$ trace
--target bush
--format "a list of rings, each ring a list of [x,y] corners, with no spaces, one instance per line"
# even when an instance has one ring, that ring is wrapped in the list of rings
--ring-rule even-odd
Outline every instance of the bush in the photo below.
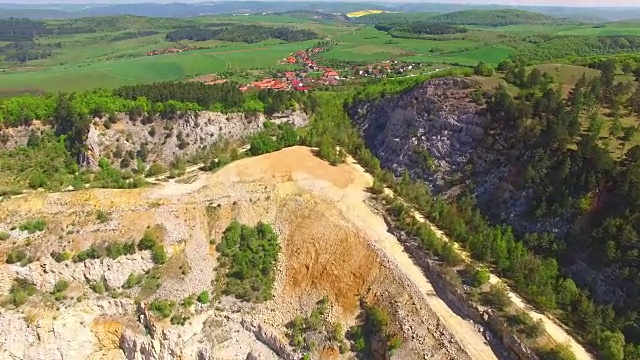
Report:
[[[161,318],[166,318],[170,317],[173,311],[176,303],[170,300],[156,299],[149,305],[149,309],[157,316]]]
[[[33,220],[22,223],[18,228],[22,231],[26,231],[30,234],[32,234],[40,231],[44,231],[46,227],[46,221],[42,219],[35,219],[37,220]]]
[[[189,318],[187,315],[183,314],[179,313],[181,314],[175,314],[172,316],[171,317],[170,321],[172,325],[175,325],[182,326],[186,324],[186,322]]]
[[[125,289],[130,289],[135,287],[142,283],[144,279],[145,278],[143,274],[137,274],[131,273],[125,281],[122,286]]]
[[[157,163],[153,163],[147,170],[146,175],[147,177],[151,177],[156,176],[162,174],[166,172],[166,168],[161,164]]]
[[[198,295],[197,300],[198,302],[202,304],[206,304],[210,302],[210,296],[209,292],[205,290]]]
[[[98,294],[102,295],[102,294],[106,293],[107,289],[107,286],[105,281],[104,280],[100,280],[100,281],[94,283],[90,285],[91,290]]]
[[[130,255],[134,254],[136,250],[136,246],[134,242],[127,242],[129,243],[121,242],[114,242],[107,245],[105,249],[107,256],[112,259],[116,259],[121,256],[126,255]]]
[[[101,223],[107,222],[109,219],[109,213],[106,212],[102,210],[98,210],[96,213],[96,220]]]
[[[0,232],[0,241],[5,241],[9,239],[10,238],[10,234],[6,232]]]
[[[157,239],[154,233],[150,230],[146,230],[143,236],[137,245],[138,250],[151,250],[157,243]]]
[[[101,249],[93,245],[92,245],[87,249],[83,250],[79,252],[73,257],[73,261],[77,263],[78,262],[83,262],[89,259],[98,259],[102,257],[103,255],[104,249]]]
[[[489,291],[483,294],[483,299],[486,304],[495,308],[501,311],[505,309],[511,302],[507,293],[507,288],[503,285],[492,284]]]
[[[67,290],[69,286],[69,283],[65,280],[59,280],[54,286],[52,292],[54,294],[61,293]]]
[[[195,299],[194,301],[193,296],[187,296],[189,297],[185,297],[182,302],[182,306],[185,308],[189,308],[193,306],[195,303]]]
[[[490,278],[490,273],[487,269],[483,268],[480,268],[475,270],[471,276],[471,282],[472,286],[476,287],[480,287],[488,282]]]
[[[167,262],[167,255],[163,246],[159,244],[155,246],[151,249],[152,254],[152,258],[155,264],[161,265]]]
[[[12,249],[7,253],[6,258],[6,263],[8,264],[12,264],[19,263],[23,261],[27,258],[27,255],[25,251],[21,249]]]
[[[35,286],[27,281],[23,279],[14,279],[13,283],[9,291],[9,301],[13,306],[18,307],[26,303],[31,296],[35,295],[37,291]]]
[[[52,251],[50,254],[50,255],[55,261],[59,263],[68,260],[72,258],[72,257],[71,253],[67,251],[61,252],[56,251]]]

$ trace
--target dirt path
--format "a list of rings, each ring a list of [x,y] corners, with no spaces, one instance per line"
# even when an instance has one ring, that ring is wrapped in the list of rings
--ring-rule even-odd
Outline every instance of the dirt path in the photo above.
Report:
[[[357,218],[365,223],[368,228],[375,232],[378,236],[373,236],[375,243],[398,267],[421,292],[434,312],[439,316],[440,320],[452,333],[455,338],[473,359],[477,360],[492,359],[498,359],[480,332],[475,328],[473,324],[456,314],[441,298],[437,296],[433,287],[420,268],[405,251],[401,243],[393,236],[388,233],[386,225],[383,220],[372,212],[361,197],[358,201],[349,202],[349,210],[352,218]],[[347,163],[365,178],[368,187],[373,183],[372,177],[349,156]],[[366,188],[362,188],[361,192],[366,196]]]
[[[589,352],[565,331],[564,327],[553,318],[537,311],[529,305],[505,283],[498,277],[491,273],[489,282],[493,284],[501,284],[505,286],[509,297],[516,307],[530,315],[535,320],[541,320],[548,335],[557,343],[561,343],[568,344],[578,360],[593,360],[594,358]],[[421,213],[414,211],[414,216],[418,221],[427,223],[440,239],[449,242],[450,240],[444,232],[424,217]],[[468,253],[461,248],[458,244],[454,242],[456,251],[467,261],[471,261]],[[396,197],[392,190],[385,188],[385,194]]]

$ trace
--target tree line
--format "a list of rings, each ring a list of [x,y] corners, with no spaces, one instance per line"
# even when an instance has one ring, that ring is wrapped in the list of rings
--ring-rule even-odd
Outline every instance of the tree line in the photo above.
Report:
[[[632,52],[640,50],[640,36],[626,35],[617,35],[613,36],[601,36],[597,37],[589,36],[558,36],[547,39],[542,39],[540,43],[529,44],[518,48],[510,57],[515,60],[520,59],[530,63],[540,62],[571,57],[582,57],[596,55],[603,55],[624,52]]]
[[[179,29],[169,32],[166,37],[167,41],[177,42],[183,40],[203,41],[212,40],[217,40],[234,42],[255,43],[271,39],[277,39],[289,42],[294,42],[310,40],[319,37],[316,33],[312,31],[303,29],[295,29],[287,27],[270,27],[258,25],[235,25],[217,28],[191,28]]]
[[[418,21],[398,23],[386,23],[376,24],[374,27],[378,30],[384,31],[395,37],[419,37],[422,35],[439,35],[465,33],[469,30],[464,27],[442,23],[431,22],[427,20],[428,21]]]

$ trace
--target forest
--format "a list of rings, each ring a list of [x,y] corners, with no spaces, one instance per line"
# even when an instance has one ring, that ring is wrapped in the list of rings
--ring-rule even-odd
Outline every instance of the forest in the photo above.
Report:
[[[271,39],[276,39],[288,42],[295,42],[309,40],[319,37],[315,32],[303,29],[295,29],[287,27],[269,27],[258,25],[236,25],[232,26],[211,29],[203,28],[188,28],[175,30],[167,33],[166,40],[176,42],[182,40],[204,41],[211,40],[217,40],[234,42],[255,43]]]
[[[526,45],[519,48],[510,56],[514,59],[522,59],[530,63],[535,63],[570,57],[583,57],[595,55],[604,55],[625,52],[631,52],[640,50],[640,36],[624,35],[617,35],[615,36],[601,36],[597,37],[587,36],[559,36],[544,40],[539,43]]]
[[[468,31],[468,29],[464,27],[428,21],[413,21],[415,22],[392,23],[375,24],[375,28],[379,30],[388,32],[391,35],[395,37],[408,37],[424,35],[438,35],[451,34],[464,33]]]
[[[498,10],[469,10],[447,13],[435,16],[429,19],[430,21],[455,25],[472,25],[498,27],[502,26],[522,24],[557,24],[562,22],[560,19],[538,13],[528,11],[512,9],[500,9]]]
[[[43,23],[24,18],[10,18],[4,19],[0,18],[0,41],[6,41],[10,42],[19,41],[27,41],[32,40],[36,37],[42,35],[50,34],[52,31],[46,27]]]

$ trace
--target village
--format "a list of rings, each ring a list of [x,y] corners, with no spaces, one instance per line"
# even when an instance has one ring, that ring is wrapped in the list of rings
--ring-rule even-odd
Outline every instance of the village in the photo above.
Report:
[[[267,89],[281,91],[307,91],[320,86],[335,86],[365,78],[382,78],[390,76],[398,76],[422,67],[421,63],[408,63],[395,60],[390,60],[364,65],[356,65],[340,70],[318,64],[312,57],[327,50],[323,47],[315,47],[305,50],[299,50],[282,59],[278,64],[299,65],[299,69],[276,73],[276,76],[269,77],[243,84],[238,88],[243,92],[251,90],[262,90]],[[224,83],[228,79],[208,78],[203,83],[210,85]]]

